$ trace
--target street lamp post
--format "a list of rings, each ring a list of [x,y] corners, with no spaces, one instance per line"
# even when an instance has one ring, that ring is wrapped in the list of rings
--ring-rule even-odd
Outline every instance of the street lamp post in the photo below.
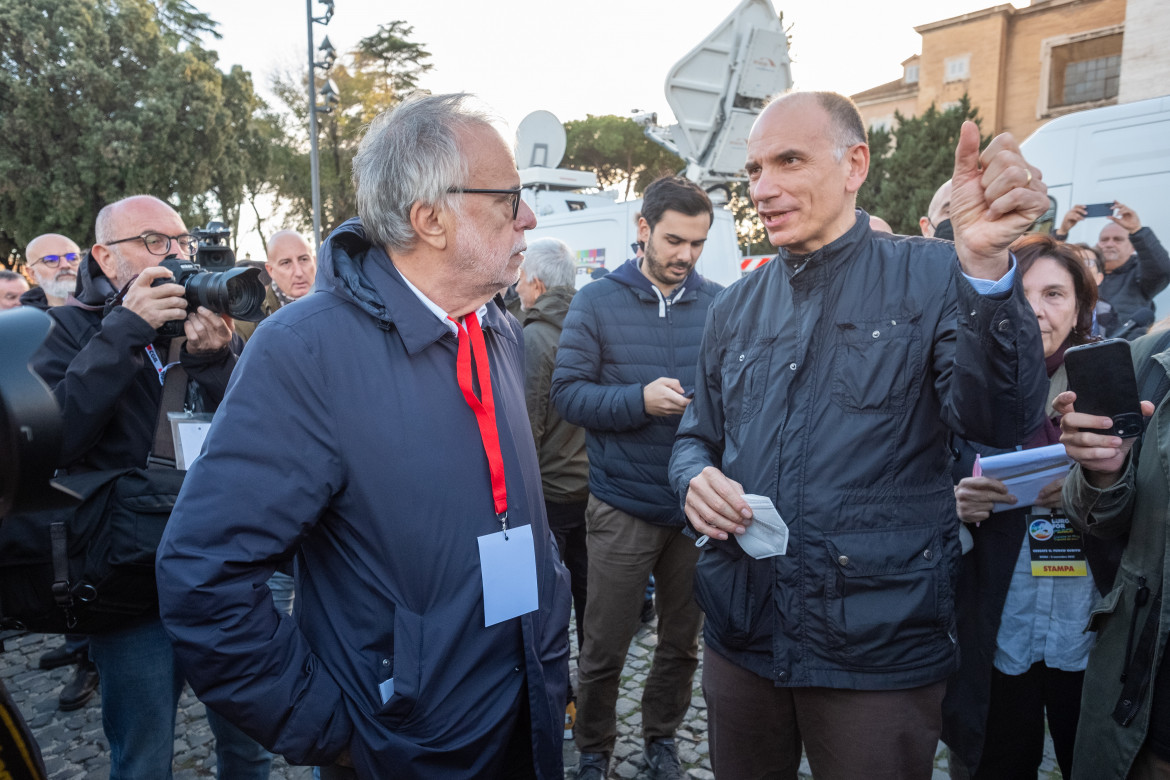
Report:
[[[308,37],[308,85],[310,132],[310,153],[314,247],[319,250],[321,239],[321,218],[319,162],[317,134],[318,130],[317,114],[319,109],[316,103],[316,70],[322,65],[315,60],[313,26],[314,22],[324,25],[328,24],[334,12],[334,0],[317,0],[325,6],[325,16],[315,19],[312,9],[313,0],[306,0]],[[329,45],[326,69],[332,65],[335,54]],[[324,43],[328,43],[327,36]],[[325,111],[331,110],[330,106]]]

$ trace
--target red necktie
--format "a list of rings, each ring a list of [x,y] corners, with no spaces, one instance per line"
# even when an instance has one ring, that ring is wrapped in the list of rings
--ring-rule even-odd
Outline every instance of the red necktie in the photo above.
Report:
[[[495,511],[506,529],[507,495],[503,461],[493,401],[489,361],[484,338],[476,313],[472,312],[465,316],[463,326],[459,328],[457,362],[457,381],[466,401],[475,414],[490,472]],[[472,354],[481,396],[475,396],[472,380]]]

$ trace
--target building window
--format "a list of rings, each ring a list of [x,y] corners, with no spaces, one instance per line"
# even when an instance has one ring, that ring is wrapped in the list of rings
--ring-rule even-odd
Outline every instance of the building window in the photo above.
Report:
[[[1099,30],[1047,40],[1042,44],[1042,63],[1047,72],[1042,75],[1042,87],[1046,93],[1041,95],[1040,117],[1077,108],[1116,101],[1119,91],[1123,34],[1120,25]]]
[[[919,65],[915,64],[913,65],[909,65],[905,67],[905,71],[904,80],[906,84],[917,84],[919,80]]]
[[[970,54],[965,54],[961,56],[948,58],[944,62],[945,71],[944,74],[944,82],[950,82],[964,80],[968,79],[970,74]]]
[[[888,115],[880,118],[871,119],[869,123],[869,129],[872,131],[876,130],[885,131],[892,131],[894,124],[894,115]]]
[[[1116,97],[1119,91],[1120,63],[1120,54],[1084,61],[1068,63],[1065,69],[1063,89],[1063,105],[1100,100]]]

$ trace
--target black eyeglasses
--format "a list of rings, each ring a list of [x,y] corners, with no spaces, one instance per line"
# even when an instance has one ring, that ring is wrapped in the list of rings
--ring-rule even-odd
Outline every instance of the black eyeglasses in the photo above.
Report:
[[[30,265],[34,265],[38,263],[42,263],[51,268],[55,268],[63,261],[69,263],[74,263],[79,261],[81,257],[80,253],[73,252],[60,255],[52,254],[43,256],[37,260],[30,263]]]
[[[521,200],[521,188],[519,187],[512,189],[493,189],[461,188],[453,187],[446,190],[450,194],[458,194],[463,193],[505,195],[511,196],[510,200],[513,213],[512,219],[515,220],[518,215],[518,211]]]
[[[106,247],[131,241],[141,240],[149,253],[158,256],[164,256],[169,253],[172,243],[176,243],[184,254],[189,256],[194,254],[198,246],[198,240],[195,236],[188,234],[183,234],[175,236],[169,236],[156,232],[148,232],[138,236],[133,236],[105,243]]]

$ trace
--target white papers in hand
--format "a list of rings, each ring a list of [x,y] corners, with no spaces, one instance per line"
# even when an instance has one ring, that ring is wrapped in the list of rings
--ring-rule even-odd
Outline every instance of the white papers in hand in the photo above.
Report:
[[[1030,506],[1034,504],[1042,488],[1067,474],[1072,464],[1062,444],[1056,444],[1038,448],[1007,453],[980,459],[983,476],[994,478],[1004,483],[1010,493],[1018,499],[1016,505],[996,503],[993,512]]]

